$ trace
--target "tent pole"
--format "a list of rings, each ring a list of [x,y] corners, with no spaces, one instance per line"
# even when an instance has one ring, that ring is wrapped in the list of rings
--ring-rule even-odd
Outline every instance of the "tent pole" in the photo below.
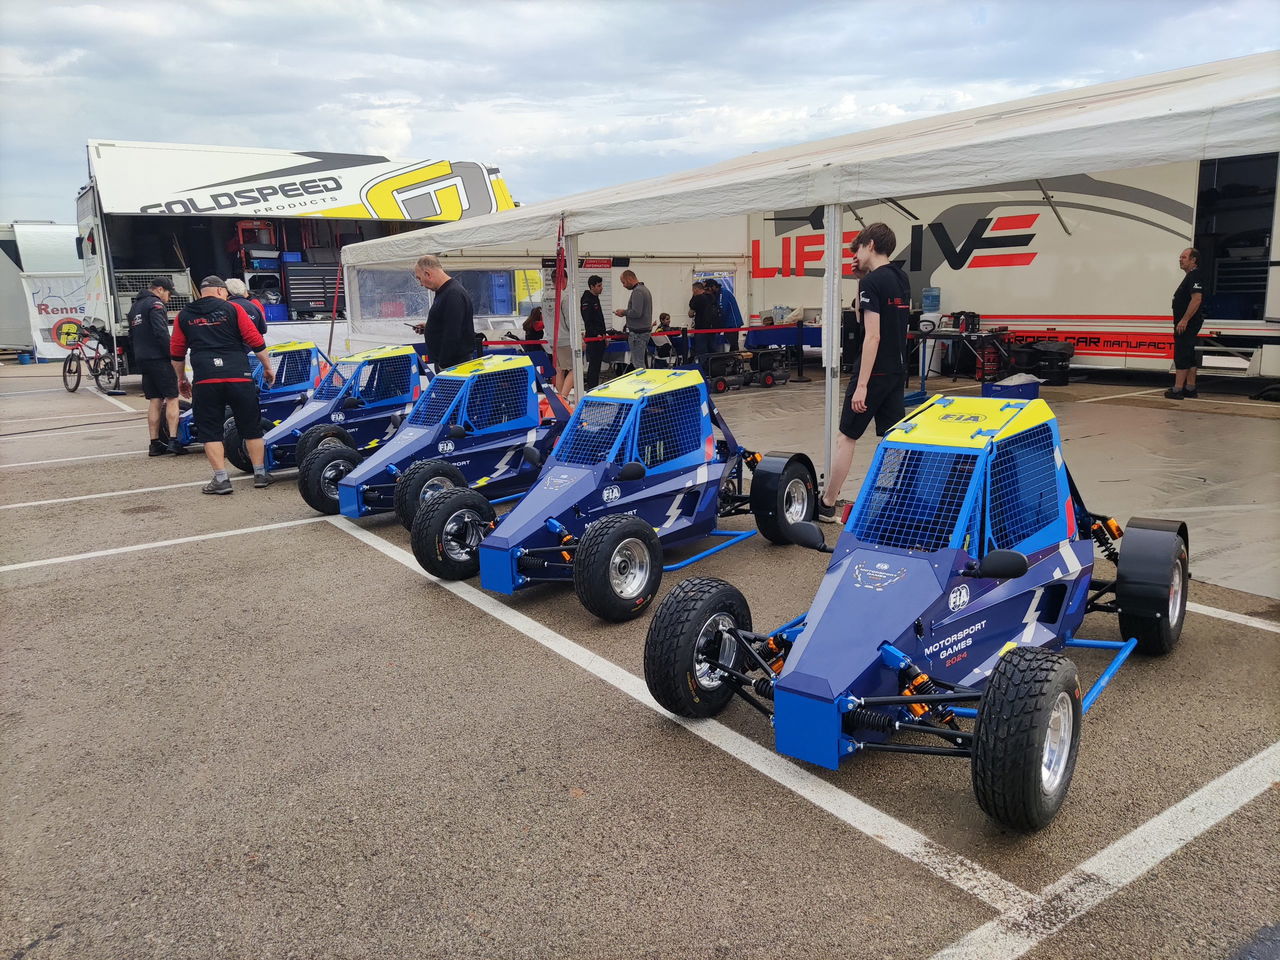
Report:
[[[840,251],[842,233],[842,204],[827,204],[824,208],[825,241],[824,250],[824,290],[822,316],[822,361],[824,377],[824,440],[823,481],[830,477],[833,454],[834,429],[838,422],[840,339],[841,313],[840,290],[842,263]]]
[[[567,271],[568,307],[562,320],[566,327],[566,335],[572,350],[571,373],[574,388],[579,398],[583,396],[582,346],[581,316],[578,307],[580,295],[579,288],[577,245],[578,234],[565,234],[564,247]]]

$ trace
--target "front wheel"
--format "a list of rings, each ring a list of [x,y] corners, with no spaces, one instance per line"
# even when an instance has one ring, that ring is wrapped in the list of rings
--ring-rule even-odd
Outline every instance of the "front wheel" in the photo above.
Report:
[[[468,486],[466,479],[459,469],[452,464],[441,460],[416,461],[408,467],[398,479],[394,488],[394,505],[395,513],[406,530],[412,530],[415,516],[421,502],[435,493],[452,488],[464,488]]]
[[[719,713],[733,696],[732,684],[719,668],[711,665],[710,660],[731,668],[739,668],[741,653],[736,643],[726,630],[751,630],[751,617],[746,599],[737,588],[722,580],[711,578],[690,578],[681,582],[664,600],[653,617],[645,642],[644,661],[645,680],[651,694],[662,707],[679,716],[694,718],[709,717]]]
[[[444,580],[460,580],[472,578],[479,572],[479,546],[497,518],[494,508],[484,496],[466,487],[439,490],[421,502],[411,527],[411,547],[420,565],[430,574]]]
[[[339,513],[339,481],[354,469],[360,462],[361,455],[352,448],[340,445],[326,445],[313,450],[299,468],[297,481],[300,494],[306,503],[314,509],[324,514],[332,515]]]
[[[65,389],[69,392],[75,392],[79,388],[82,377],[82,361],[79,352],[71,352],[64,360],[62,371],[62,379]]]
[[[1076,668],[1069,659],[1040,648],[1015,648],[1000,657],[981,700],[976,721],[971,766],[973,788],[980,807],[995,821],[1017,830],[1031,832],[1048,825],[1063,804],[1076,764],[1082,714],[1080,689]]]
[[[639,616],[651,604],[662,579],[662,549],[660,541],[652,526],[634,516],[619,514],[603,517],[588,526],[577,547],[573,565],[575,589],[580,600],[591,613],[609,622],[623,622]]]

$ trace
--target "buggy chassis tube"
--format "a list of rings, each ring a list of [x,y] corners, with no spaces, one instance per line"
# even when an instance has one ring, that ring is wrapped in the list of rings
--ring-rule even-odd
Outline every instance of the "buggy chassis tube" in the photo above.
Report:
[[[674,564],[664,565],[663,572],[670,572],[677,571],[714,554],[756,535],[756,530],[744,531],[711,530],[707,536],[729,538],[725,542],[709,548]]]

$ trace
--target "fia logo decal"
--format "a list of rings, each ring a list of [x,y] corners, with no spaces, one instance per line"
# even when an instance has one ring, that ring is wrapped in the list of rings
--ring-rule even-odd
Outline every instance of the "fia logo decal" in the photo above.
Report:
[[[984,415],[968,414],[951,414],[942,414],[939,418],[940,421],[948,422],[969,423],[979,423],[984,422],[986,418]]]
[[[451,440],[442,440],[437,446],[438,452],[442,454],[449,454],[453,453],[455,449],[455,443]]]
[[[336,423],[343,423],[345,420],[345,414],[341,412],[335,412],[330,415],[331,422]]]
[[[618,500],[621,494],[620,487],[616,485],[608,485],[602,491],[602,499],[605,504],[612,503]]]
[[[968,605],[969,601],[969,589],[967,585],[961,584],[953,589],[950,593],[948,602],[949,608],[952,612],[958,611]]]

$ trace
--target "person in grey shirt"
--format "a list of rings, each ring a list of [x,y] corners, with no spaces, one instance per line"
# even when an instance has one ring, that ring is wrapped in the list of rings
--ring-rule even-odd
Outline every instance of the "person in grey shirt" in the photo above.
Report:
[[[644,369],[646,364],[646,354],[651,332],[653,315],[652,296],[643,283],[639,281],[635,273],[629,269],[622,272],[620,279],[623,286],[630,291],[630,297],[626,308],[613,311],[617,317],[625,317],[625,326],[628,334],[631,366],[636,369]]]

